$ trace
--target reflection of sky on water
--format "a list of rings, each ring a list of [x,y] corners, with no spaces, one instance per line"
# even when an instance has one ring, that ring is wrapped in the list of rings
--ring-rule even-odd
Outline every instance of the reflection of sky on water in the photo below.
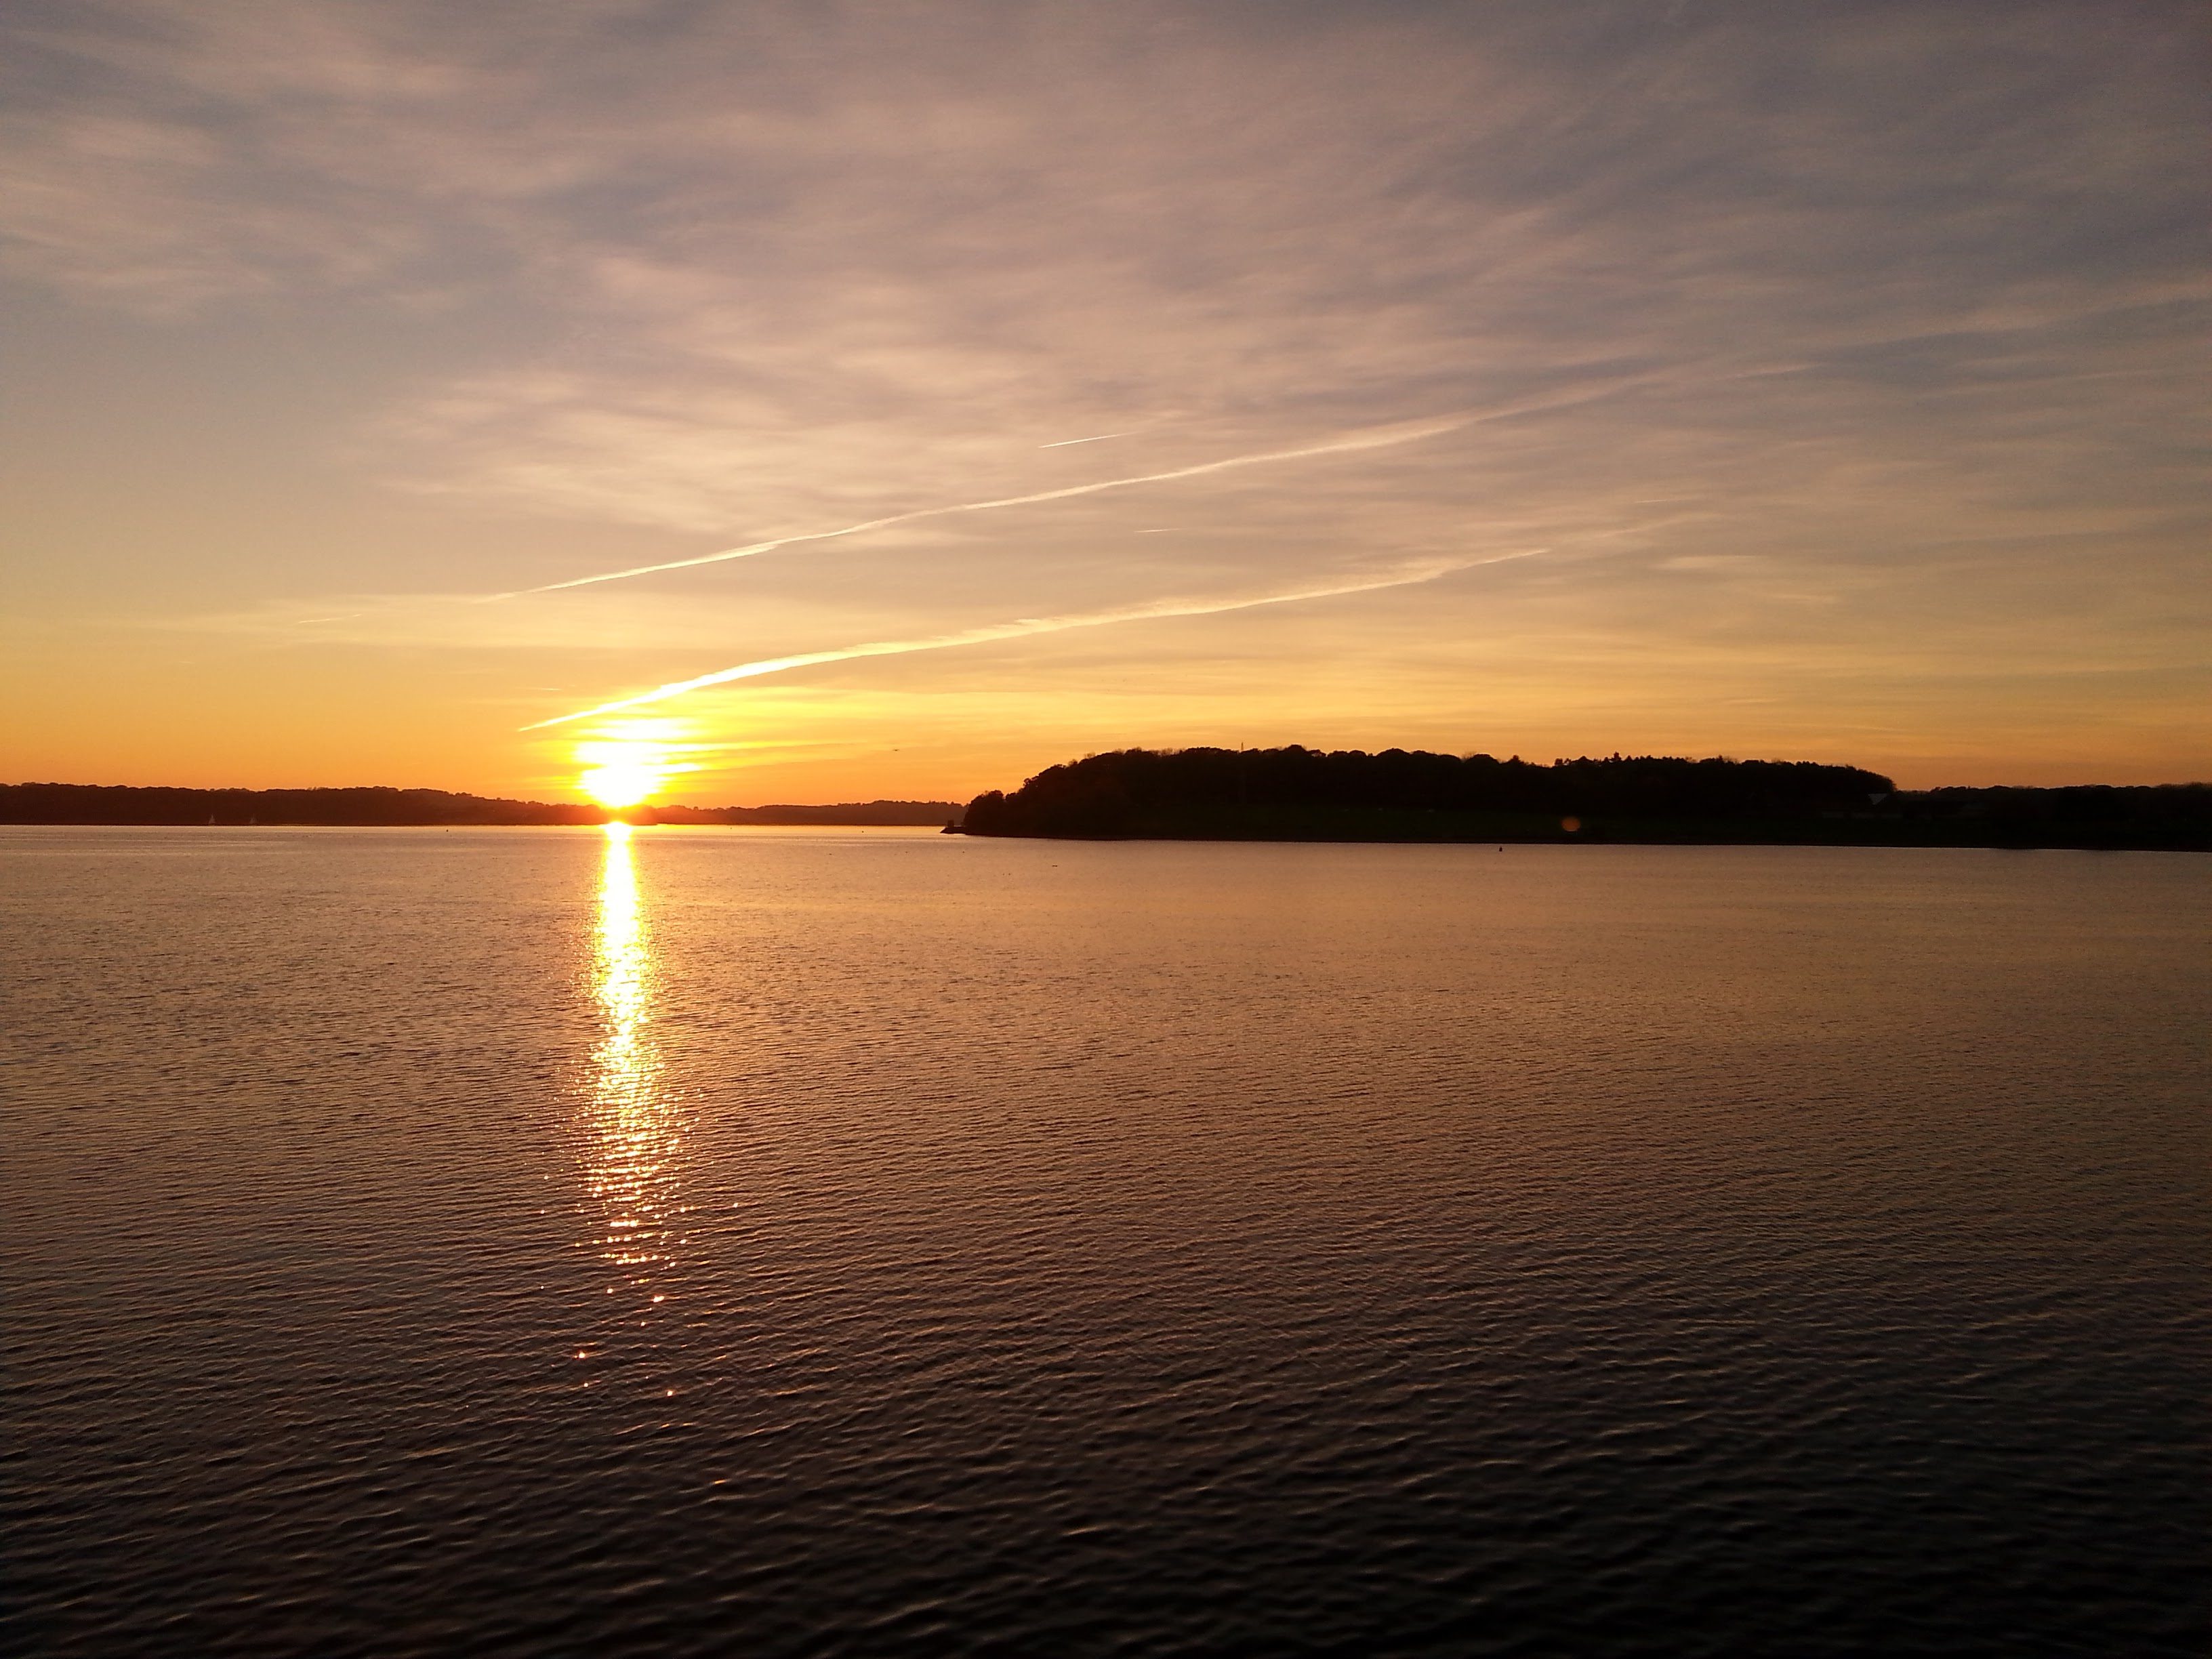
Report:
[[[641,903],[629,825],[609,823],[599,896],[594,988],[605,1028],[593,1057],[586,1142],[588,1186],[600,1215],[599,1249],[641,1289],[651,1289],[673,1264],[680,1237],[677,1174],[682,1139],[674,1103],[664,1085],[660,1058],[651,1036],[655,969],[651,936]]]

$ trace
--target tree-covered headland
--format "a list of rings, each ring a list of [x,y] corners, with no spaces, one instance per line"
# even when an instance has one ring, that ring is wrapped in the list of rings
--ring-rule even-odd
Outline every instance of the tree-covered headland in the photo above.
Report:
[[[1819,763],[1618,756],[1539,762],[1396,750],[1321,751],[1294,745],[1270,750],[1118,750],[1047,769],[1010,793],[991,791],[970,802],[962,826],[968,835],[1115,838],[1966,845],[2200,848],[2212,847],[2212,789],[2204,786],[1898,791],[1889,778],[1863,769]]]

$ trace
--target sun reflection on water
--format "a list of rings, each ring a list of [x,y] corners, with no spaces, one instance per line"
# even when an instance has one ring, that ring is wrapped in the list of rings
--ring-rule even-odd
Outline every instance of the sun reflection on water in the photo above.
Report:
[[[675,1263],[684,1211],[678,1186],[682,1127],[652,1034],[656,960],[641,899],[629,825],[608,823],[599,896],[593,985],[605,1031],[593,1055],[587,1140],[587,1184],[600,1213],[599,1248],[635,1285],[662,1301],[659,1283]]]

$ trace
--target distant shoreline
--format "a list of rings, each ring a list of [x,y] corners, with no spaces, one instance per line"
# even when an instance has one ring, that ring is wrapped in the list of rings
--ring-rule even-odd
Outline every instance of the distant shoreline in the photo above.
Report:
[[[515,800],[435,790],[411,790],[378,787],[261,790],[26,783],[0,786],[0,823],[100,826],[468,827],[587,826],[620,821],[640,824],[940,828],[960,821],[964,811],[957,803],[890,800],[817,805],[770,805],[755,807],[644,806],[615,811],[594,805]]]
[[[1322,753],[1296,749],[1263,751],[1117,751],[1046,770],[1009,795],[993,791],[969,803],[894,800],[836,804],[607,808],[380,787],[261,790],[33,783],[0,785],[0,824],[55,826],[424,828],[634,825],[929,828],[986,838],[1344,843],[1886,847],[2212,852],[2212,785],[1895,790],[1878,774],[1807,763],[1614,758],[1541,765],[1395,751]]]

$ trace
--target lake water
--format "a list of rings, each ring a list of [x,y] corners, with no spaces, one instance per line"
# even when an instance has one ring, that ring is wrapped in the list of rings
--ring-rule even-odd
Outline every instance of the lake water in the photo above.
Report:
[[[5,1115],[6,1647],[33,1654],[2194,1654],[2208,1642],[2212,858],[2070,853],[1043,843],[886,831],[306,831],[0,830]]]

